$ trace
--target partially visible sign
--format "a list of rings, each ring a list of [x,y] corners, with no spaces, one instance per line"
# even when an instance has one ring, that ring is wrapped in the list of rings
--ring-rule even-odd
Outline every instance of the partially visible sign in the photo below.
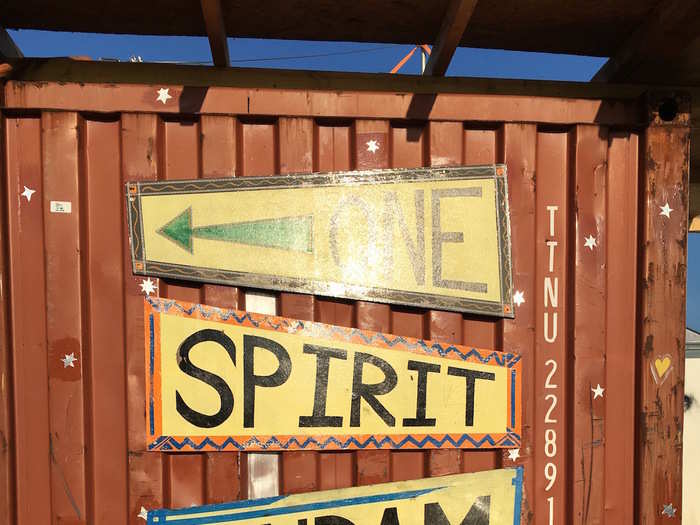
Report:
[[[147,523],[152,525],[185,523],[189,525],[220,524],[255,525],[503,525],[519,525],[522,500],[522,468],[482,472],[301,494],[186,508],[177,510],[161,509],[148,512]]]
[[[149,449],[174,451],[221,450],[488,448],[518,447],[520,443],[521,362],[518,355],[421,340],[361,330],[222,309],[164,299],[145,299],[146,351]]]
[[[513,317],[508,204],[504,165],[473,167],[404,169],[213,180],[138,182],[127,184],[127,202],[134,273],[139,274],[291,291]]]

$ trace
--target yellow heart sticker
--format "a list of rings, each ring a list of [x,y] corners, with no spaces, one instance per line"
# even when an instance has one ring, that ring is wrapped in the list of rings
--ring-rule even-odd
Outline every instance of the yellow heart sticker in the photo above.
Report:
[[[672,360],[670,355],[666,354],[666,355],[656,358],[653,363],[652,370],[652,374],[657,384],[663,383],[666,378],[670,372]]]

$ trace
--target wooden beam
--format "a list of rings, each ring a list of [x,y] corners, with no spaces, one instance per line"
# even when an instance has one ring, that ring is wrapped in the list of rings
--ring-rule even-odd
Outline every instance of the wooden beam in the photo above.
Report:
[[[214,65],[218,67],[228,67],[230,63],[227,40],[227,35],[222,13],[221,0],[201,0],[202,12],[210,45]]]
[[[23,58],[23,54],[12,38],[9,34],[4,28],[0,28],[0,59],[12,59]]]
[[[444,76],[447,70],[456,49],[462,39],[463,35],[475,8],[478,0],[451,0],[446,12],[443,18],[441,27],[434,44],[430,58],[425,68],[424,75],[431,76]]]
[[[663,72],[677,62],[679,56],[697,37],[697,25],[700,21],[700,0],[670,0],[657,3],[657,7],[646,17],[645,21],[618,46],[616,51],[594,76],[592,82],[648,82],[663,83]],[[639,75],[653,75],[655,78],[638,78]],[[639,68],[643,65],[646,73]]]
[[[684,219],[687,213],[689,127],[689,104],[684,103],[675,119],[664,123],[652,104],[649,113],[653,118],[644,135],[642,178],[640,182],[641,203],[639,253],[639,273],[637,307],[638,329],[637,348],[638,428],[636,456],[638,462],[636,474],[638,513],[635,523],[643,524],[682,523],[682,475],[683,466],[682,447],[684,407],[683,394],[685,351],[683,343],[686,323],[685,298],[687,251],[687,226]],[[673,213],[666,217],[659,215],[661,203],[670,205]]]

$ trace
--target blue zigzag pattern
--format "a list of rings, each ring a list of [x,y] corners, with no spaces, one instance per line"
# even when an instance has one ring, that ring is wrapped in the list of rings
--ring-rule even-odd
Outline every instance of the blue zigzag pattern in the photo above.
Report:
[[[411,349],[420,348],[426,354],[436,353],[442,357],[454,353],[464,360],[474,357],[484,364],[488,364],[493,358],[499,366],[506,366],[510,368],[520,360],[520,356],[512,353],[506,353],[492,352],[484,356],[474,348],[465,353],[452,344],[446,347],[438,343],[427,344],[424,340],[409,341],[400,335],[389,339],[384,333],[376,332],[369,337],[360,330],[354,328],[350,329],[317,323],[309,322],[310,327],[314,329],[314,335],[331,337],[339,334],[349,341],[354,337],[362,339],[366,344],[370,345],[377,341],[381,341],[391,348],[401,343]],[[266,325],[276,330],[282,327],[296,331],[302,331],[307,329],[306,323],[302,321],[289,321],[282,318],[276,325],[270,317],[265,317],[262,322],[256,320],[247,313],[239,317],[234,310],[226,310],[214,307],[207,307],[197,304],[188,309],[173,300],[154,299],[148,298],[149,302],[155,311],[167,313],[172,307],[189,316],[198,311],[203,318],[208,319],[216,315],[223,321],[234,319],[239,325],[247,321],[257,328]]]
[[[475,448],[481,448],[485,445],[506,447],[520,445],[520,436],[509,429],[507,434],[495,441],[491,435],[486,435],[478,440],[467,434],[462,434],[457,440],[448,434],[439,439],[429,435],[419,439],[410,434],[397,441],[388,436],[378,439],[373,435],[362,441],[354,437],[350,437],[343,441],[333,436],[321,441],[313,437],[301,438],[293,437],[283,442],[274,436],[263,442],[254,436],[242,443],[230,437],[226,438],[220,445],[207,436],[197,443],[188,437],[179,442],[175,437],[161,436],[148,446],[149,450],[159,450],[163,451],[188,449],[199,450],[205,448],[219,450],[233,449],[240,450],[253,448],[265,450],[272,448],[276,450],[285,450],[291,447],[295,449],[305,449],[311,447],[315,449],[323,450],[331,444],[340,449],[347,449],[351,447],[359,449],[399,449],[412,445],[418,448],[424,448],[428,443],[437,448],[442,448],[446,445],[456,448],[461,448],[467,441]]]

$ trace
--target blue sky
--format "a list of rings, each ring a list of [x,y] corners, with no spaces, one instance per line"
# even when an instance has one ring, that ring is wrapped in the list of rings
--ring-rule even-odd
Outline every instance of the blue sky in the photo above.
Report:
[[[404,45],[262,40],[250,39],[229,39],[230,58],[233,66],[344,71],[387,72],[414,46]],[[103,35],[80,33],[59,33],[23,30],[9,32],[26,56],[69,56],[86,55],[94,59],[109,59],[128,61],[131,56],[140,56],[144,62],[167,61],[208,64],[211,58],[207,39],[198,37],[159,37],[124,35]],[[604,58],[459,48],[447,73],[451,76],[588,81],[605,61]],[[687,326],[700,331],[700,241],[700,234],[689,234],[689,244]],[[403,73],[416,74],[420,73],[420,56],[418,51],[402,69]]]

